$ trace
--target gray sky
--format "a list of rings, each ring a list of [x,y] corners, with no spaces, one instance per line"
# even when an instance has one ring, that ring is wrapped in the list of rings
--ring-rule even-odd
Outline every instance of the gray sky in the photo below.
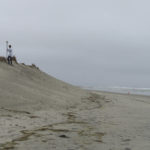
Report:
[[[142,87],[150,87],[150,82],[149,78],[150,74],[150,21],[149,17],[150,11],[150,1],[146,0],[76,0],[0,0],[0,45],[1,55],[5,55],[5,41],[9,40],[13,46],[16,55],[20,62],[24,62],[28,64],[33,63],[37,64],[44,71],[58,78],[77,85],[90,86],[119,86]]]

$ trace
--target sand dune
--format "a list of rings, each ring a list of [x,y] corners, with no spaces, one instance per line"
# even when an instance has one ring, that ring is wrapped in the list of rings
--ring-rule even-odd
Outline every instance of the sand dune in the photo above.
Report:
[[[66,138],[67,136],[63,134],[65,134],[74,128],[79,128],[78,132],[88,124],[81,120],[82,119],[76,120],[75,112],[84,109],[88,109],[97,108],[101,107],[101,103],[96,100],[101,99],[100,96],[71,85],[57,79],[44,73],[34,66],[28,66],[23,64],[13,63],[13,66],[8,65],[5,61],[1,61],[0,64],[0,130],[0,149],[16,149],[21,144],[25,144],[28,139],[33,136],[39,132],[45,132],[41,134],[46,134],[50,131],[54,133],[57,131],[58,135],[55,135],[56,141],[60,138]],[[40,149],[50,149],[44,144],[44,148],[37,146]],[[26,145],[25,145],[18,149],[26,149]],[[29,148],[30,149],[34,149],[36,148]],[[91,106],[89,104],[92,102]],[[44,136],[47,137],[47,135]]]
[[[100,150],[98,149],[107,150],[149,150],[150,146],[149,142],[150,136],[149,128],[150,120],[149,114],[150,112],[150,104],[148,96],[118,94],[95,91],[84,90],[66,83],[48,75],[34,66],[28,66],[21,64],[14,63],[14,65],[10,66],[4,61],[0,63],[0,150],[79,150]]]
[[[82,94],[85,94],[84,91],[78,88],[68,84],[56,79],[55,78],[48,75],[36,68],[31,66],[27,66],[22,64],[18,64],[14,63],[14,66],[10,66],[5,63],[0,63],[0,99],[1,107],[13,108],[19,110],[30,110],[35,109],[37,110],[51,108],[56,108],[60,109],[64,107],[66,107],[65,108],[78,102]]]

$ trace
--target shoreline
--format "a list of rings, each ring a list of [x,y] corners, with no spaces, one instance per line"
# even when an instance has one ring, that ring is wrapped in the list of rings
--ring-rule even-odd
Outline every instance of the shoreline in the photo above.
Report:
[[[106,94],[110,94],[121,95],[134,96],[139,96],[144,97],[142,96],[146,97],[150,97],[150,95],[139,94],[129,93],[131,94],[126,93],[112,92],[108,91],[96,90],[88,90],[88,91],[101,93]]]
[[[92,88],[84,87],[79,87],[85,90],[89,90],[98,91],[107,92],[121,94],[125,94],[140,95],[145,95],[150,96],[150,88],[138,88],[124,87],[111,87],[105,88],[107,87],[103,88],[96,88],[92,87],[94,88],[90,87]]]

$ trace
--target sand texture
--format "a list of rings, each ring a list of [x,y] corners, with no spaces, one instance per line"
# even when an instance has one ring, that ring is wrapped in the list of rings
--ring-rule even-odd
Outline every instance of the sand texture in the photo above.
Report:
[[[14,64],[14,66],[9,66],[4,62],[0,62],[0,150],[142,150],[150,150],[150,98],[146,96],[131,95],[107,93],[103,92],[83,90],[56,79],[44,73],[34,66],[28,66],[21,64]]]

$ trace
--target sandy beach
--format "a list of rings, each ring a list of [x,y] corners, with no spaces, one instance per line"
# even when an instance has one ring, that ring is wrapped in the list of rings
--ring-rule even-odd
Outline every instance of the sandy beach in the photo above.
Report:
[[[14,64],[14,66],[10,66],[0,61],[0,150],[79,150],[142,150],[150,150],[150,114],[150,97],[146,96],[134,95],[119,94],[95,91],[84,90],[73,86],[58,80],[44,73],[35,67],[33,66],[27,66],[23,64]]]

